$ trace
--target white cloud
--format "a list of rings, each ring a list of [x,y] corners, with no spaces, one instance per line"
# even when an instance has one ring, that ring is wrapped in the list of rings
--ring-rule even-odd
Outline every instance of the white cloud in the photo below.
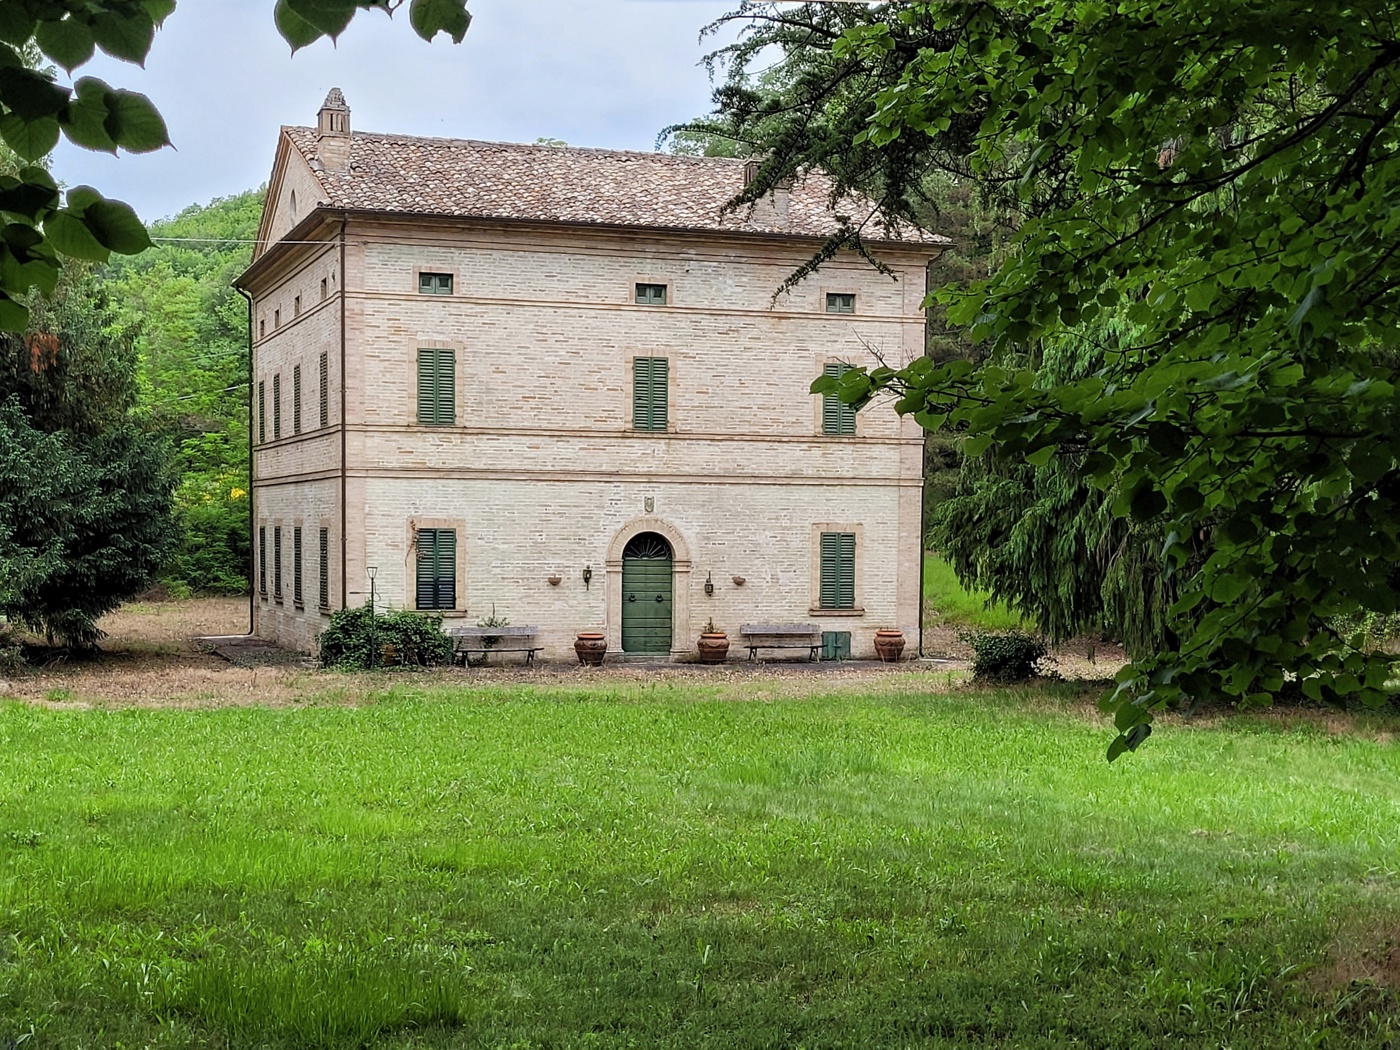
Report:
[[[430,46],[414,36],[405,19],[362,13],[334,47],[324,40],[292,57],[272,25],[271,0],[185,0],[159,33],[145,70],[100,58],[77,72],[148,94],[165,115],[175,149],[140,156],[95,154],[62,143],[56,153],[55,174],[70,185],[86,183],[131,203],[146,220],[174,213],[183,207],[257,186],[268,177],[279,124],[311,124],[329,87],[340,86],[351,108],[355,129],[524,142],[547,136],[586,146],[651,150],[660,128],[708,111],[710,84],[698,61],[715,44],[698,40],[701,28],[737,4],[712,0],[472,0],[473,24],[461,46],[441,36]]]

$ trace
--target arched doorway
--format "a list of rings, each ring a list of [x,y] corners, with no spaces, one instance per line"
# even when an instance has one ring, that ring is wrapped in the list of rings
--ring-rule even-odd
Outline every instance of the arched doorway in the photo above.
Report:
[[[673,628],[673,550],[666,538],[655,532],[643,532],[631,538],[624,548],[622,562],[622,648],[625,653],[668,655],[671,651]]]

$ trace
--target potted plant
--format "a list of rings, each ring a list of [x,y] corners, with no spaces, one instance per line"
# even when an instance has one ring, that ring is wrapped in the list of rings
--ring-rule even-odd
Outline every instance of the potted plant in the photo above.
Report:
[[[509,620],[504,617],[497,617],[493,603],[491,614],[478,620],[476,625],[480,628],[488,629],[505,627],[509,625]],[[502,637],[492,634],[487,634],[482,636],[481,640],[483,648],[489,649],[500,643]]]
[[[876,631],[875,642],[875,648],[878,659],[886,663],[899,661],[905,646],[905,637],[900,629],[883,628]]]
[[[711,618],[704,627],[697,645],[700,663],[713,664],[723,663],[726,659],[729,648],[729,641],[726,633],[717,629]]]
[[[583,631],[578,633],[574,648],[581,664],[587,666],[601,666],[608,648],[605,634],[601,632]]]

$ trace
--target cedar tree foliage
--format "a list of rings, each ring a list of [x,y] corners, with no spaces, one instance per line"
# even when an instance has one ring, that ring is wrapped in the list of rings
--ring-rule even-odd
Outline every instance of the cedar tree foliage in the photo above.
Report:
[[[987,364],[922,359],[903,369],[854,370],[815,385],[854,401],[885,389],[927,429],[964,429],[970,455],[988,450],[1038,466],[1062,460],[1110,494],[1112,514],[1163,535],[1155,557],[1174,594],[1167,627],[1177,644],[1134,661],[1110,698],[1118,730],[1110,758],[1145,740],[1155,711],[1186,699],[1264,703],[1289,690],[1326,702],[1387,703],[1392,656],[1333,627],[1359,614],[1396,612],[1395,570],[1400,559],[1400,403],[1394,350],[1400,323],[1400,37],[1394,5],[1346,0],[910,0],[878,6],[743,7],[749,30],[717,58],[732,62],[715,119],[767,157],[748,201],[805,165],[823,165],[846,187],[874,194],[885,218],[911,216],[928,173],[944,170],[1017,202],[1022,218],[1014,248],[988,281],[942,292],[950,319],[1004,351]],[[1113,316],[1136,333],[1130,343],[1105,347],[1103,364],[1088,375],[1056,382],[1024,361],[1035,343]],[[796,70],[779,100],[746,94],[746,66],[772,45]]]

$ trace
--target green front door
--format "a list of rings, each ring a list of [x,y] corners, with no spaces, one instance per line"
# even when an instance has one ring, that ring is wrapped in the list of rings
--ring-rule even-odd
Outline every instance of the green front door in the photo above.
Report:
[[[643,654],[670,654],[672,639],[672,575],[673,559],[670,544],[661,536],[654,533],[642,533],[632,539],[624,549],[622,581],[622,647],[624,652]]]

